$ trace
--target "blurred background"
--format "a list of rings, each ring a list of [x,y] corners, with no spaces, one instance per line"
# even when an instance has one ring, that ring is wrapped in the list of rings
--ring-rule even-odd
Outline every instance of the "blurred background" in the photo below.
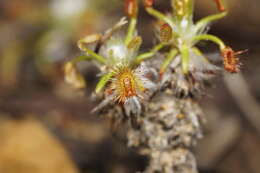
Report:
[[[63,77],[62,64],[68,60],[80,54],[76,44],[77,40],[87,34],[103,32],[119,20],[123,15],[123,0],[0,0],[0,173],[131,173],[144,169],[147,159],[127,148],[123,129],[111,130],[110,122],[106,118],[91,115],[90,111],[94,104],[90,98],[91,92],[97,81],[96,75],[97,69],[89,63],[81,63],[80,68],[88,83],[88,88],[84,91],[76,91],[64,83]],[[200,102],[206,114],[205,137],[198,144],[195,150],[197,156],[200,173],[260,173],[260,167],[260,53],[260,0],[228,0],[227,4],[230,11],[229,16],[212,25],[210,32],[220,37],[235,50],[249,50],[240,57],[243,64],[241,74],[235,75],[225,74],[213,80],[214,86],[207,90],[207,96],[202,98]],[[148,50],[153,44],[154,31],[151,29],[155,20],[146,14],[141,6],[138,28],[144,39],[142,50]],[[195,20],[207,15],[217,12],[215,5],[212,1],[196,0]],[[156,8],[166,12],[170,10],[168,1],[162,0],[157,0],[155,4]],[[213,56],[218,56],[216,47],[210,44],[204,45],[200,47],[207,53]]]

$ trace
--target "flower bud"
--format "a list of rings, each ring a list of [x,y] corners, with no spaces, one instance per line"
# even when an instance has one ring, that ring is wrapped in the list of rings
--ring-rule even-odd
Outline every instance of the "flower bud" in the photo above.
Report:
[[[176,16],[181,17],[185,16],[185,11],[186,13],[185,8],[186,10],[185,5],[185,1],[183,0],[172,0],[171,3],[172,1],[172,6],[175,12]]]
[[[223,4],[221,0],[214,0],[216,4],[219,11],[221,12],[226,11],[226,9]]]
[[[65,81],[66,82],[71,85],[75,88],[78,89],[87,87],[86,86],[85,80],[84,78],[77,70],[74,63],[70,62],[68,62],[64,65]]]
[[[140,47],[142,43],[142,38],[139,36],[137,36],[133,38],[127,46],[128,48],[129,49],[137,51]]]
[[[137,15],[138,7],[137,0],[125,0],[125,10],[126,14],[130,17],[136,17]]]
[[[154,0],[144,0],[144,4],[146,8],[152,7],[154,2]]]

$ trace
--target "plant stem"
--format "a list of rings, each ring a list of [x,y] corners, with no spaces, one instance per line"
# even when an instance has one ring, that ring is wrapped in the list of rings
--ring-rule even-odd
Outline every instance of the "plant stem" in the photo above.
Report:
[[[200,20],[196,23],[196,30],[200,30],[202,28],[206,26],[211,22],[218,20],[226,16],[227,14],[227,12],[223,12],[216,14],[205,17]]]
[[[143,61],[143,60],[148,59],[155,55],[155,53],[156,53],[166,45],[165,43],[160,43],[156,45],[151,51],[143,53],[136,57],[136,60],[137,64],[138,64]]]
[[[184,74],[187,74],[188,73],[189,57],[190,55],[188,46],[185,44],[184,43],[180,49],[181,56],[182,60],[182,69]]]
[[[151,15],[157,18],[158,19],[163,21],[167,23],[171,26],[173,26],[173,24],[171,20],[166,16],[162,13],[158,11],[153,8],[149,7],[150,8],[146,8],[146,11]]]
[[[130,22],[127,33],[125,40],[125,45],[128,45],[131,40],[133,39],[134,33],[136,28],[137,20],[135,17],[132,17],[130,21]]]
[[[176,49],[172,49],[169,53],[165,60],[164,60],[162,65],[161,66],[160,70],[160,74],[162,74],[171,62],[175,56],[176,56],[178,51]]]
[[[202,34],[204,35],[199,35],[194,37],[193,40],[194,41],[198,42],[204,40],[208,41],[212,41],[213,42],[219,46],[220,50],[222,50],[226,47],[223,41],[219,38],[213,35],[207,34]]]

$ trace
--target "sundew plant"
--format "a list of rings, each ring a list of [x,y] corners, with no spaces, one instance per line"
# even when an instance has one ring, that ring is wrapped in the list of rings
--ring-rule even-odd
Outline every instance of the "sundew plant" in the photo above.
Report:
[[[93,94],[99,104],[93,109],[93,113],[110,117],[115,124],[120,124],[118,130],[124,126],[127,130],[127,145],[134,148],[141,154],[146,155],[149,159],[149,163],[143,172],[150,173],[197,173],[196,160],[191,150],[202,135],[201,127],[205,121],[204,116],[197,101],[204,92],[205,84],[210,83],[212,78],[222,72],[222,68],[231,73],[236,73],[240,71],[240,63],[237,55],[243,53],[234,51],[216,36],[207,33],[210,24],[226,16],[227,11],[221,0],[212,0],[217,6],[219,13],[208,16],[194,22],[193,18],[194,0],[168,0],[172,7],[172,13],[164,14],[153,7],[153,0],[143,0],[145,10],[158,21],[158,35],[151,36],[151,38],[159,38],[156,45],[147,52],[140,50],[142,39],[137,30],[137,21],[142,21],[138,16],[138,0],[125,0],[125,12],[127,17],[122,17],[120,21],[102,34],[98,33],[86,36],[78,41],[78,47],[82,51],[82,55],[69,61],[64,65],[65,81],[76,88],[83,88],[87,86],[84,78],[77,69],[76,65],[82,61],[92,61],[100,70],[98,83]],[[202,41],[209,41],[214,43],[219,47],[221,58],[223,62],[223,67],[217,66],[210,61],[196,45]],[[118,32],[123,30],[125,35]]]

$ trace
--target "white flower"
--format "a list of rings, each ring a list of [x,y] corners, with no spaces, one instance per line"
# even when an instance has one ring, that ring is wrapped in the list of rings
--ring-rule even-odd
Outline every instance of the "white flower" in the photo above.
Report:
[[[137,52],[131,50],[127,48],[128,47],[124,44],[124,40],[120,37],[112,37],[103,45],[100,51],[100,54],[104,57],[106,58],[108,67],[109,66],[118,66],[126,64],[129,65],[133,63],[134,59],[137,54]]]

